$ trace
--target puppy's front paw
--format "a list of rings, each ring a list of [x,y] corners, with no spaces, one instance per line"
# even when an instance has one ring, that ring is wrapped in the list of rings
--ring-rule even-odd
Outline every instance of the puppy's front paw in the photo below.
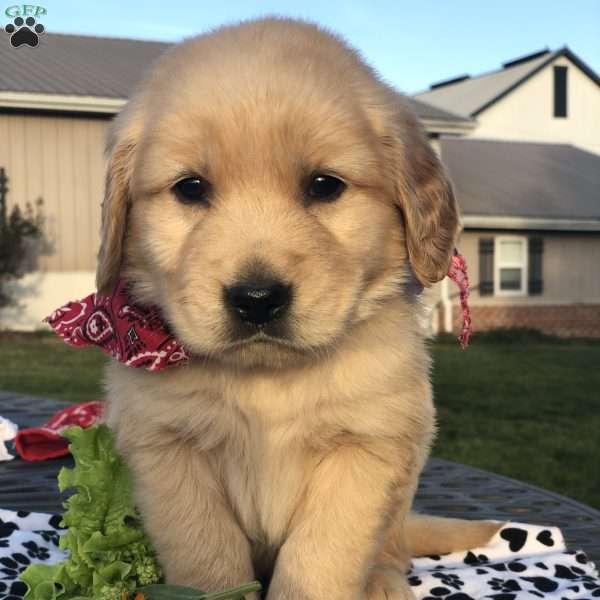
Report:
[[[367,600],[415,600],[415,597],[405,575],[399,570],[390,570],[376,570],[371,573],[366,591],[366,596]]]

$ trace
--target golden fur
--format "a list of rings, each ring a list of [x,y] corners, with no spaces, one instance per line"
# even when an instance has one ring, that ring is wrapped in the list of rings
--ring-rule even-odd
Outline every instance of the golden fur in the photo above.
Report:
[[[433,519],[409,514],[414,492],[434,434],[434,412],[428,375],[430,363],[418,323],[420,304],[412,290],[416,280],[427,286],[441,279],[447,271],[457,229],[457,209],[449,180],[416,120],[399,95],[382,82],[343,41],[311,24],[286,19],[263,19],[217,30],[174,47],[159,60],[113,125],[108,146],[108,174],[98,275],[98,290],[108,292],[120,275],[131,283],[137,300],[160,305],[175,334],[196,357],[189,365],[153,374],[112,363],[108,369],[109,423],[134,474],[137,501],[169,581],[214,591],[259,577],[269,583],[268,600],[385,600],[413,598],[405,576],[411,555],[447,551],[482,544],[498,529],[498,524]],[[293,285],[294,294],[283,339],[260,334],[242,341],[233,339],[221,290],[241,277],[272,273]],[[348,184],[342,196],[332,203],[303,203],[301,181],[315,171],[335,174]],[[181,177],[198,174],[213,184],[209,207],[180,204],[170,189]]]

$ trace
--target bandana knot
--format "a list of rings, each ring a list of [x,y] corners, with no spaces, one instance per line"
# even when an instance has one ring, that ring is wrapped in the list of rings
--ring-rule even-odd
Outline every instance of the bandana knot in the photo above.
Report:
[[[98,346],[105,352],[110,354],[118,361],[128,366],[144,368],[150,371],[158,371],[170,366],[182,364],[189,360],[189,354],[170,332],[157,307],[143,307],[135,303],[129,295],[125,284],[121,279],[111,295],[104,296],[94,293],[81,300],[70,302],[55,311],[45,320],[66,343],[74,347]]]

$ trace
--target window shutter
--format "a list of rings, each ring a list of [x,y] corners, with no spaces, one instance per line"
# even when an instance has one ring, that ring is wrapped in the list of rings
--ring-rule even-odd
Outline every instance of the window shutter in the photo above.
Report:
[[[554,117],[567,117],[567,66],[554,66]]]
[[[537,295],[542,294],[543,290],[542,265],[543,247],[543,237],[530,237],[528,243],[528,253],[529,257],[528,293],[531,295]]]
[[[493,277],[494,273],[494,238],[479,238],[479,290],[480,296],[493,295],[494,285]]]

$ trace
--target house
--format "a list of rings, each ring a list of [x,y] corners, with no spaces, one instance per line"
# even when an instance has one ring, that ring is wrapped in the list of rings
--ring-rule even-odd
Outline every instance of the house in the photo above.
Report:
[[[0,40],[0,75],[0,166],[4,167],[9,180],[8,204],[17,203],[21,206],[42,197],[45,220],[45,234],[51,251],[41,258],[38,271],[19,280],[16,285],[20,306],[0,312],[0,328],[29,329],[39,327],[42,319],[66,300],[86,295],[95,288],[94,272],[99,242],[100,211],[105,177],[104,140],[109,122],[122,107],[133,86],[145,70],[169,45],[161,43],[53,34],[44,34],[37,48],[23,47],[15,49],[4,38]]]
[[[460,247],[469,265],[473,290],[471,298],[475,328],[481,330],[503,327],[528,327],[559,335],[600,337],[600,77],[567,47],[553,52],[546,50],[504,63],[501,69],[475,77],[463,76],[432,85],[429,90],[415,95],[416,99],[472,119],[476,124],[460,137],[443,137],[438,141],[440,154],[451,175],[462,215],[462,232]],[[434,330],[457,331],[459,312],[456,300],[451,301],[452,288],[445,279],[428,297],[429,302],[441,310],[434,312]]]
[[[598,154],[600,150],[600,77],[567,47],[553,52],[546,50],[504,63],[501,69],[473,77],[466,75],[431,85],[429,90],[416,94],[415,98],[439,108],[476,120],[476,126],[467,134],[471,137],[572,144]]]
[[[100,213],[105,175],[104,138],[110,121],[123,106],[137,81],[156,58],[168,48],[169,44],[135,40],[56,34],[45,34],[37,48],[14,48],[8,43],[0,44],[0,166],[5,169],[9,179],[8,204],[17,203],[22,206],[41,197],[46,221],[45,231],[51,251],[40,259],[40,269],[18,281],[15,287],[21,306],[0,311],[0,328],[29,329],[39,327],[42,318],[66,300],[84,296],[95,288],[94,272],[99,241]],[[432,139],[447,135],[464,135],[474,126],[471,119],[428,105],[417,99],[409,99]]]
[[[562,307],[575,304],[587,316],[568,332],[590,332],[588,313],[594,315],[600,300],[597,287],[581,288],[583,280],[593,278],[593,264],[599,248],[597,181],[597,156],[589,151],[598,138],[581,129],[579,111],[594,112],[598,96],[598,77],[567,49],[554,53],[548,52],[502,69],[512,82],[501,91],[499,82],[489,87],[494,93],[475,107],[421,93],[409,99],[434,145],[447,163],[456,186],[464,227],[461,248],[468,258],[475,290],[472,297],[478,328],[532,323],[524,317],[526,308],[539,317],[539,306],[559,311],[561,323],[567,317]],[[105,171],[104,137],[111,119],[120,110],[144,72],[169,45],[156,42],[45,33],[37,48],[16,48],[0,43],[0,164],[8,174],[8,201],[22,206],[41,197],[46,221],[45,234],[51,250],[41,258],[39,270],[16,282],[20,306],[0,311],[0,328],[29,329],[39,327],[41,319],[67,299],[85,296],[93,289]],[[552,79],[554,66],[566,67],[565,88],[566,117],[548,117],[561,120],[561,138],[541,139],[548,124],[539,123],[539,140],[526,128],[534,125],[528,112],[517,124],[519,113],[508,119],[513,127],[480,136],[480,129],[488,111],[498,111],[540,77]],[[452,330],[457,313],[450,285],[446,279],[426,296],[434,307],[435,330]],[[496,162],[495,156],[514,153],[520,148],[521,160],[510,163]],[[549,205],[562,205],[562,212],[550,213]],[[531,93],[539,99],[543,94],[534,86]],[[563,287],[554,289],[558,277],[563,277]],[[528,149],[535,146],[539,151],[530,158]],[[529,285],[537,276],[539,291]],[[436,88],[450,90],[457,82]],[[550,199],[549,190],[562,190]],[[550,82],[549,92],[551,104],[554,92]],[[542,152],[556,147],[558,154]],[[456,96],[471,98],[471,91]],[[544,180],[550,170],[555,178]],[[591,116],[587,128],[593,131]],[[517,320],[515,306],[521,307]]]
[[[470,137],[460,139],[443,137],[440,143],[442,157],[451,175],[461,210],[463,229],[459,246],[467,261],[472,288],[471,301],[474,326],[479,331],[501,327],[527,327],[562,336],[600,337],[600,156],[568,144],[488,140]],[[445,331],[458,331],[460,311],[456,301],[451,308],[446,295]],[[449,293],[453,288],[443,283],[440,293]]]

